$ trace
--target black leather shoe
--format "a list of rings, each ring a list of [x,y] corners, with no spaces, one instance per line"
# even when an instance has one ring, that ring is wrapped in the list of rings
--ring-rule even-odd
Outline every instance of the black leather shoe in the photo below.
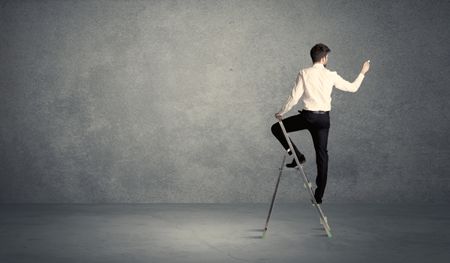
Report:
[[[317,200],[319,201],[316,200],[317,205],[318,204],[322,204],[322,200]],[[311,198],[310,200],[312,204],[313,206],[314,204],[314,202]]]
[[[319,197],[315,194],[314,195],[315,199],[317,204],[321,204],[322,203],[322,199],[321,198],[317,198]]]
[[[299,157],[300,164],[304,164],[306,161],[305,156],[302,154],[297,154],[298,159]],[[286,167],[290,168],[294,168],[297,167],[297,162],[296,164],[295,157],[292,162],[288,164],[286,164]]]
[[[318,204],[322,204],[322,199],[317,199],[316,197],[316,203]]]

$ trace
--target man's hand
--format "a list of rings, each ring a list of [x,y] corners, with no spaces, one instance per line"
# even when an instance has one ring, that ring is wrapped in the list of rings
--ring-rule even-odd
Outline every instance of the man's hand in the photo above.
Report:
[[[364,62],[361,70],[361,73],[364,75],[369,71],[370,67],[370,60],[366,60],[368,61]]]
[[[283,116],[281,114],[277,113],[275,114],[275,118],[276,118],[281,121],[283,118]]]

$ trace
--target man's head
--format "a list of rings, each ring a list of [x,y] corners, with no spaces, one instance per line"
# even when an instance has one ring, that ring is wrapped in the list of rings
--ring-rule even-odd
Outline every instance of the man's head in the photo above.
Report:
[[[328,60],[328,53],[332,51],[324,44],[320,43],[315,45],[314,45],[310,51],[310,53],[313,63],[321,63],[325,65],[327,64]]]

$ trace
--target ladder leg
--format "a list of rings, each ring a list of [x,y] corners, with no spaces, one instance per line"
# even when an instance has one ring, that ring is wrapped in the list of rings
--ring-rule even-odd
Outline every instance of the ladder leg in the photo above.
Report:
[[[329,238],[332,236],[331,231],[331,229],[325,216],[319,204],[316,202],[312,188],[312,185],[308,179],[303,169],[303,165],[301,164],[300,163],[297,155],[287,134],[286,130],[282,121],[279,121],[279,126],[280,124],[281,128],[293,155],[298,166],[297,170],[299,171],[304,181],[304,187],[309,186],[307,188],[314,206],[316,207],[317,213],[318,211],[320,221],[324,228]]]
[[[283,170],[285,164],[286,156],[284,154],[281,166],[279,170],[279,173],[275,188],[272,198],[270,207],[266,221],[264,230],[262,238],[266,237],[265,236],[265,234],[268,228],[268,225],[270,218],[273,206],[280,180]]]

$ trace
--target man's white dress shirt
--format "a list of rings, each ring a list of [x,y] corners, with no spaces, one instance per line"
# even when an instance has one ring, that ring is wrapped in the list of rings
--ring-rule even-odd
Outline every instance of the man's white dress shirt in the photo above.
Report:
[[[356,92],[359,88],[364,78],[364,76],[361,72],[356,79],[351,83],[344,79],[335,71],[331,71],[325,67],[320,63],[316,63],[312,66],[301,70],[298,75],[294,86],[291,93],[286,102],[279,112],[280,115],[283,115],[290,110],[293,106],[297,104],[301,97],[304,104],[304,109],[312,111],[331,111],[331,94],[333,86],[341,90],[351,92]]]

